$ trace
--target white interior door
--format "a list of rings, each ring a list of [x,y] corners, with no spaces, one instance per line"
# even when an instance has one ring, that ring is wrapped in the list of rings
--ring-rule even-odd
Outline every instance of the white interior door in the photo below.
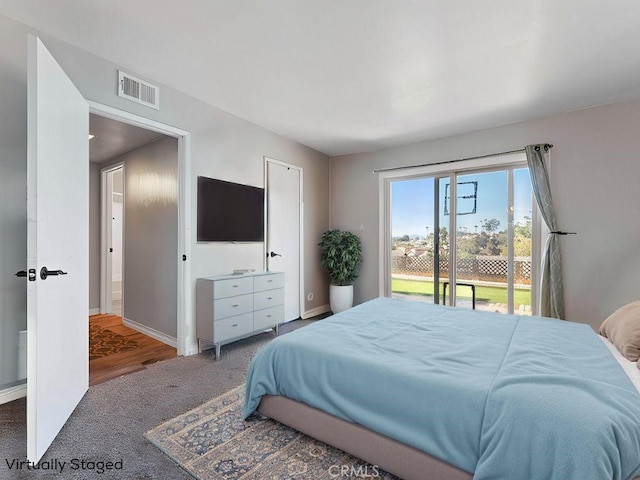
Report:
[[[103,239],[102,267],[101,276],[101,313],[122,315],[122,310],[123,250],[123,222],[124,216],[123,203],[124,199],[123,190],[123,165],[102,170],[102,194],[101,198],[103,213],[102,223]]]
[[[112,173],[113,177],[112,185],[113,189],[111,194],[112,206],[112,224],[111,233],[112,259],[112,266],[111,279],[113,284],[112,297],[114,301],[122,299],[123,259],[122,238],[123,240],[123,202],[124,198],[123,193],[123,167],[120,167]]]
[[[27,382],[27,458],[33,462],[39,461],[62,427],[88,388],[88,179],[89,171],[88,148],[88,104],[37,37],[28,36],[28,136],[27,191],[28,224],[27,237],[27,267],[36,273],[34,280],[27,282],[28,377]],[[43,267],[50,271],[46,279],[40,278]]]
[[[112,231],[112,273],[111,277],[112,281],[112,297],[113,301],[122,300],[122,292],[123,268],[122,255],[123,211],[123,205],[121,196],[117,199],[115,194],[112,209],[112,222],[113,226]]]
[[[104,190],[102,194],[102,198],[105,214],[102,225],[104,232],[104,238],[106,242],[104,246],[104,272],[100,272],[103,284],[104,296],[101,300],[101,313],[105,314],[113,314],[113,217],[113,170],[105,172]]]
[[[269,271],[281,271],[285,273],[285,321],[295,320],[300,317],[301,253],[300,243],[301,217],[301,169],[274,161],[266,160],[267,176],[267,265]]]

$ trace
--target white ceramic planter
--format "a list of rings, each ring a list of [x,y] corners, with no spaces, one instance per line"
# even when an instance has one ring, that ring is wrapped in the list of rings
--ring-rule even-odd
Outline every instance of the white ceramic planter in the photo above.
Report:
[[[351,308],[353,305],[353,285],[342,286],[330,285],[330,305],[331,311],[335,314]]]

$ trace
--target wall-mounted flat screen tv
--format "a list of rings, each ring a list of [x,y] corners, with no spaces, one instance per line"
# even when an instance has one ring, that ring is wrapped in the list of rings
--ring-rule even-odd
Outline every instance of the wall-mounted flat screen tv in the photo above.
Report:
[[[264,189],[256,187],[199,176],[197,188],[197,241],[202,242],[264,242]]]

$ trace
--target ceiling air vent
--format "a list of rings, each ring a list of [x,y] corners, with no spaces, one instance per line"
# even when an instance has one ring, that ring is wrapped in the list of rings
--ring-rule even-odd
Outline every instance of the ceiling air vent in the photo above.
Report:
[[[130,100],[153,108],[159,110],[159,87],[149,83],[129,74],[119,71],[118,74],[118,94],[119,96]]]

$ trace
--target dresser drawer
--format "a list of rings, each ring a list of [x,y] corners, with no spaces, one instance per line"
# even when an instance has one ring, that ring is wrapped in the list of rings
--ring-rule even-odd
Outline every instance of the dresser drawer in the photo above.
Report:
[[[240,277],[238,278],[219,280],[215,281],[214,286],[214,299],[218,299],[233,296],[248,294],[253,292],[253,277]]]
[[[284,288],[284,273],[278,273],[276,274],[266,275],[262,275],[254,277],[254,291],[258,292],[259,291],[276,289],[277,288]]]
[[[258,330],[267,329],[273,327],[277,324],[282,323],[284,316],[284,305],[279,305],[271,308],[261,310],[254,312],[254,330]]]
[[[269,290],[254,293],[254,310],[260,310],[282,304],[284,304],[284,288],[279,288],[281,289]]]
[[[214,322],[214,342],[223,342],[228,339],[251,333],[253,330],[253,314],[251,313],[250,313],[227,318]]]
[[[254,300],[253,299],[253,294],[248,294],[246,295],[242,295],[214,300],[214,321],[216,322],[221,319],[246,313],[253,311]]]

